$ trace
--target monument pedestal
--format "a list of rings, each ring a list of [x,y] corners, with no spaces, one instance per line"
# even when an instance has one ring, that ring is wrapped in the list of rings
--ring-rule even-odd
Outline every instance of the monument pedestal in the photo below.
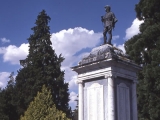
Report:
[[[93,49],[90,54],[89,54],[82,59],[78,66],[72,67],[72,70],[77,72],[78,74],[78,79],[77,81],[79,85],[79,120],[137,120],[137,103],[136,98],[137,100],[136,91],[137,77],[136,73],[141,69],[141,67],[137,65],[130,60],[129,60],[127,55],[122,52],[123,51],[119,49],[110,45],[107,44]]]

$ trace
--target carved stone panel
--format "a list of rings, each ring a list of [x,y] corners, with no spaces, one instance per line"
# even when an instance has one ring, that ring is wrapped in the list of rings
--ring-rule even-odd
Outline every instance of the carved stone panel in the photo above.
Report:
[[[88,117],[87,115],[87,120],[104,120],[104,101],[103,96],[104,98],[103,89],[103,85],[101,85],[97,83],[93,83],[90,87],[87,88],[87,106],[88,110],[87,113]]]
[[[121,84],[117,85],[117,102],[118,116],[118,120],[129,120],[131,119],[130,112],[130,98],[129,87],[128,87],[123,83],[119,83]]]

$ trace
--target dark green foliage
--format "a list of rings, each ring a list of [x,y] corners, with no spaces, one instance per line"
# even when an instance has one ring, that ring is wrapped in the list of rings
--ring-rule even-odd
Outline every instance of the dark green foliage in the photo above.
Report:
[[[58,109],[63,111],[69,114],[69,108],[68,104],[69,100],[68,85],[69,84],[64,82],[64,71],[61,71],[61,64],[64,59],[61,55],[57,56],[54,50],[52,49],[51,44],[52,44],[50,40],[50,29],[48,25],[50,18],[46,13],[44,10],[38,15],[36,22],[35,21],[36,26],[32,28],[33,32],[33,34],[28,38],[29,46],[29,54],[25,60],[21,60],[20,62],[23,67],[23,68],[18,71],[18,76],[17,74],[15,88],[17,92],[17,106],[18,116],[22,115],[27,108],[29,104],[33,99],[36,95],[38,91],[40,91],[43,85],[45,85],[49,88],[51,89],[52,97],[53,95],[53,100],[57,108]]]
[[[66,116],[66,114],[61,111],[57,110],[54,103],[53,102],[51,92],[52,91],[48,90],[44,85],[41,92],[38,92],[36,97],[34,97],[34,100],[30,103],[28,108],[27,109],[24,114],[24,116],[21,116],[20,120],[69,120]]]
[[[144,22],[140,27],[140,34],[136,35],[129,40],[125,43],[125,47],[126,51],[135,62],[140,65],[143,66],[143,70],[139,73],[139,83],[137,87],[138,97],[138,106],[139,120],[159,120],[160,116],[160,87],[160,1],[158,0],[140,0],[140,1],[136,6],[135,11],[136,9],[137,16],[140,20],[144,20]]]
[[[9,77],[10,79],[7,86],[4,90],[0,90],[0,120],[16,120],[20,119],[20,116],[24,114],[24,113],[27,109],[30,103],[41,89],[44,84],[48,89],[52,90],[51,91],[53,101],[56,106],[57,109],[62,111],[68,115],[66,116],[70,116],[71,111],[68,104],[69,100],[68,83],[64,83],[64,71],[61,71],[61,64],[64,59],[61,55],[57,56],[54,50],[52,49],[51,44],[52,44],[50,40],[50,29],[48,25],[50,18],[45,12],[44,9],[38,16],[36,22],[35,21],[36,26],[32,28],[34,34],[30,35],[30,36],[28,40],[29,44],[29,53],[26,59],[24,60],[20,60],[20,64],[24,67],[19,70],[15,80],[15,82],[14,83],[13,72]]]
[[[5,105],[6,107],[5,101],[5,97],[4,90],[0,89],[0,120],[9,120],[9,119],[5,112],[6,108]]]
[[[16,115],[15,117],[16,112],[15,99],[16,91],[15,93],[14,87],[14,83],[15,85],[14,80],[14,76],[13,78],[14,73],[12,72],[9,77],[8,86],[7,84],[6,88],[0,91],[0,120],[14,120],[18,119]]]
[[[78,120],[78,99],[74,100],[77,101],[77,104],[75,109],[72,113],[72,120]],[[78,97],[78,96],[77,95],[77,97]]]

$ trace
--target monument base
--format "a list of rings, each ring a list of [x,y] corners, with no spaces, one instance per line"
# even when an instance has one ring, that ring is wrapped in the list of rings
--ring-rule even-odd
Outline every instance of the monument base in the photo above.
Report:
[[[132,62],[127,55],[123,53],[123,51],[117,48],[107,44],[103,45],[95,48],[87,55],[83,57],[78,66],[72,67],[72,70],[76,71],[78,73],[79,95],[79,120],[137,120],[137,103],[136,90],[137,78],[136,74],[141,68],[141,67]]]

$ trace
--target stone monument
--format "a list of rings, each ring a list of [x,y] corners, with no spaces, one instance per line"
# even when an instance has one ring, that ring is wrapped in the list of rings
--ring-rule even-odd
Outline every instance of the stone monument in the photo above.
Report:
[[[110,10],[110,6],[105,6],[106,12],[105,16],[101,16],[102,23],[104,21],[104,29],[103,33],[104,37],[104,44],[98,47],[93,48],[91,52],[83,57],[77,66],[73,67],[72,66],[72,70],[78,73],[77,82],[79,85],[79,92],[78,119],[81,120],[138,120],[137,115],[137,96],[136,92],[137,76],[137,72],[142,68],[129,59],[129,56],[127,55],[121,50],[111,45],[112,34],[112,30],[114,26],[117,21],[114,14]],[[108,42],[106,42],[107,37],[106,36],[107,31],[110,36]]]
[[[79,108],[78,110],[79,120],[137,120],[137,98],[136,93],[137,75],[136,73],[142,68],[129,59],[128,55],[124,54],[123,51],[113,46],[108,44],[104,44],[104,45],[94,48],[92,50],[88,55],[84,56],[77,66],[72,67],[72,70],[78,73],[77,82],[79,85]]]

